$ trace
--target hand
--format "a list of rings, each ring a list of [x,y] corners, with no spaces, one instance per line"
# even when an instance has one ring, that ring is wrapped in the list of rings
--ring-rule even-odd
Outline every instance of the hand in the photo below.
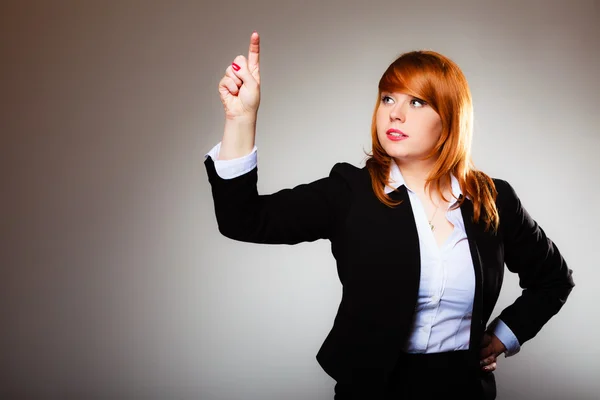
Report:
[[[495,370],[497,365],[496,363],[497,357],[501,354],[506,351],[505,345],[499,340],[497,336],[491,333],[486,332],[483,337],[481,345],[480,356],[480,365],[483,371],[490,372]]]
[[[235,119],[256,118],[260,101],[260,77],[259,66],[260,38],[258,32],[251,34],[248,59],[241,55],[238,56],[234,59],[233,64],[227,67],[225,75],[221,80],[218,87],[222,103],[224,107],[226,119],[235,120]]]

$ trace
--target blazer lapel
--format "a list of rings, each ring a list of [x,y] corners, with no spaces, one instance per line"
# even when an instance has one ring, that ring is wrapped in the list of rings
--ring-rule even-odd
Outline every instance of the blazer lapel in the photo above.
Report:
[[[473,205],[470,199],[466,199],[460,207],[468,240],[475,274],[475,290],[472,317],[470,340],[470,350],[479,356],[479,352],[482,338],[483,326],[482,311],[483,313],[483,297],[482,293],[483,287],[483,274],[481,257],[477,243],[477,237],[479,237],[481,226],[473,222]]]
[[[397,227],[396,233],[400,235],[403,246],[403,253],[401,259],[403,263],[408,266],[414,266],[408,272],[406,267],[402,272],[400,278],[405,280],[407,277],[407,273],[411,274],[411,278],[416,278],[416,293],[418,293],[418,284],[420,277],[421,266],[420,247],[418,232],[413,211],[406,187],[403,185],[389,195],[391,199],[397,201],[403,201],[400,205],[391,209],[387,208],[389,219],[391,226]],[[392,235],[393,241],[397,241],[399,237]]]
[[[396,191],[389,193],[390,199],[403,202],[398,206],[391,208],[385,206],[381,216],[390,228],[388,237],[384,239],[387,243],[382,247],[395,250],[385,255],[387,268],[385,287],[387,299],[398,307],[397,312],[408,317],[407,323],[397,316],[393,318],[396,324],[401,323],[403,329],[408,329],[417,302],[421,270],[421,263],[419,237],[409,197],[405,186],[401,186]]]

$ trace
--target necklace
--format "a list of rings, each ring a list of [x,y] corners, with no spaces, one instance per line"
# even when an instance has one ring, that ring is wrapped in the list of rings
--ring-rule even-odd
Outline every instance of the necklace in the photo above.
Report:
[[[433,219],[434,219],[437,212],[439,208],[439,206],[437,206],[431,218],[431,219],[428,220],[428,222],[432,232],[435,230],[435,226],[432,223]]]

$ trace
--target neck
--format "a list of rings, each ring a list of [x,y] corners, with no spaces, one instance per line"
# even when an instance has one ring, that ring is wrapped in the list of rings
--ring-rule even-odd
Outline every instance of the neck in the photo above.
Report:
[[[416,192],[425,193],[425,182],[436,161],[435,159],[431,158],[426,160],[413,160],[409,161],[397,159],[394,160],[398,166],[407,186]]]

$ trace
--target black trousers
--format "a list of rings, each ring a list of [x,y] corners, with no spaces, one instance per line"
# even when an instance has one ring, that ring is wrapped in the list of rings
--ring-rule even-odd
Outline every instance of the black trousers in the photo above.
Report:
[[[484,399],[480,376],[481,372],[478,363],[467,351],[453,351],[453,352],[422,354],[401,354],[394,370],[389,379],[385,382],[369,379],[362,380],[360,376],[353,377],[353,382],[338,382],[335,386],[335,400],[394,400],[455,399]]]

